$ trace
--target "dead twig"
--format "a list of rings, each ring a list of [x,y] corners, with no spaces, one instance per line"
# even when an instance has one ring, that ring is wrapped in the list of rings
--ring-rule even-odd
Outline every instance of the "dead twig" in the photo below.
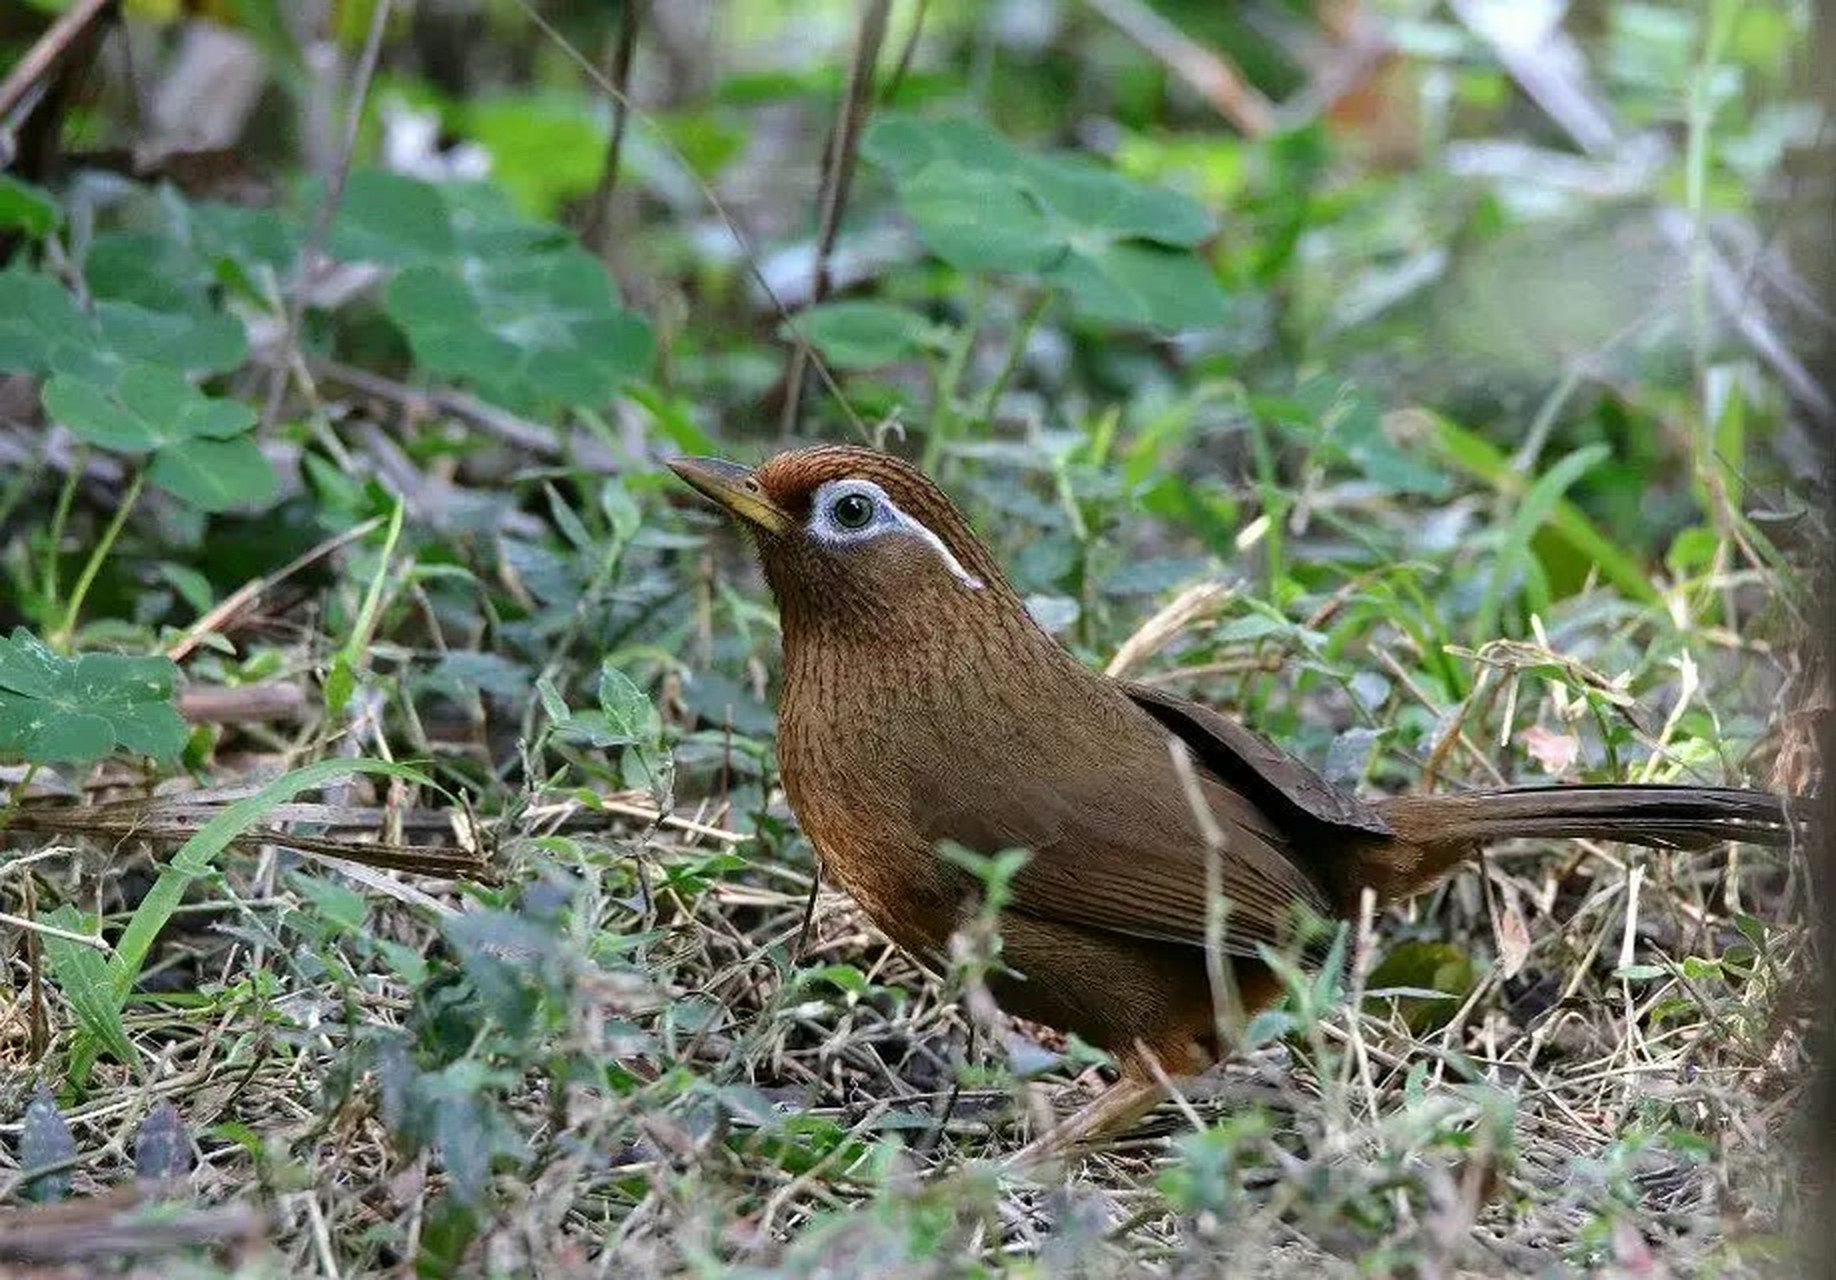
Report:
[[[877,59],[887,31],[891,0],[869,0],[862,10],[840,116],[833,129],[820,200],[820,226],[812,264],[813,280],[810,305],[821,304],[833,288],[829,264],[839,235],[840,224],[857,163],[860,140],[871,108],[871,93]],[[787,437],[795,432],[800,417],[809,348],[807,342],[793,341],[785,379],[780,433]]]
[[[582,237],[588,248],[603,260],[608,252],[612,224],[611,203],[616,190],[629,115],[627,108],[631,70],[643,7],[643,0],[624,0],[619,11],[617,33],[608,76],[617,91],[609,95],[613,113],[612,127],[599,180],[592,198],[589,220]]]
[[[10,115],[30,93],[56,75],[65,63],[81,53],[83,39],[92,33],[92,28],[110,15],[118,0],[77,0],[41,36],[0,84],[0,119]]]
[[[353,81],[343,144],[327,180],[325,195],[298,258],[298,272],[280,345],[283,355],[272,368],[262,421],[263,429],[271,429],[278,418],[290,371],[305,374],[305,367],[297,352],[299,332],[317,265],[326,244],[348,179],[369,90],[379,61],[381,47],[393,9],[392,0],[377,0]]]
[[[1175,73],[1247,137],[1267,136],[1276,126],[1275,110],[1267,98],[1223,54],[1196,43],[1140,0],[1087,0],[1088,5]]]

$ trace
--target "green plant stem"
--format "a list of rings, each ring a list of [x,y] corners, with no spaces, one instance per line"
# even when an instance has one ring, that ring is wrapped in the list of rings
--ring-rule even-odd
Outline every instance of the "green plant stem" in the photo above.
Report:
[[[972,285],[972,301],[964,323],[957,333],[957,339],[937,374],[932,427],[928,434],[922,460],[923,469],[933,476],[937,475],[944,446],[954,437],[960,416],[957,407],[957,397],[961,382],[980,327],[986,301],[986,293],[979,283]]]
[[[1041,291],[1028,307],[1014,336],[1002,368],[982,394],[976,416],[985,422],[991,417],[1000,396],[1023,360],[1028,343],[1050,302],[1052,295],[1049,291]]]
[[[49,530],[49,543],[43,575],[43,586],[47,609],[55,608],[59,589],[59,550],[76,489],[87,463],[90,448],[86,444],[79,447],[61,487]]]
[[[136,471],[109,524],[92,552],[74,588],[59,629],[50,639],[51,648],[60,652],[66,652],[74,633],[82,605],[99,571],[137,502],[144,485],[144,472]]]
[[[0,808],[0,833],[4,833],[14,820],[37,773],[42,766],[36,762],[29,762],[18,782],[10,787],[6,805]]]

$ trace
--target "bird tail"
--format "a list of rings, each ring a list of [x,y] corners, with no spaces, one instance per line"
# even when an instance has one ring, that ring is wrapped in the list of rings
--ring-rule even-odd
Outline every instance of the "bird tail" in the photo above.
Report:
[[[1613,840],[1666,849],[1698,849],[1729,840],[1780,846],[1794,839],[1793,813],[1784,797],[1749,789],[1664,785],[1588,784],[1517,787],[1455,794],[1401,796],[1379,801],[1378,809],[1397,838],[1365,847],[1360,857],[1366,880],[1387,900],[1421,891],[1489,844],[1513,838],[1568,838]]]

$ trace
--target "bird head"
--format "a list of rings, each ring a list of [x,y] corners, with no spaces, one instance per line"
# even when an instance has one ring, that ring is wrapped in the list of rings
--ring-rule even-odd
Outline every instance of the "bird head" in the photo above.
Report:
[[[919,468],[890,454],[856,446],[821,446],[779,453],[755,469],[715,459],[677,459],[668,464],[680,478],[735,517],[752,535],[788,632],[813,625],[871,626],[886,635],[909,631],[921,620],[1024,611],[995,562],[953,502]]]

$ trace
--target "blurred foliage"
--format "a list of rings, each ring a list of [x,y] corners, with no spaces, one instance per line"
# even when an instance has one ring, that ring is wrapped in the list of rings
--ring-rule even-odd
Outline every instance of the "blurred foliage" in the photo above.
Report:
[[[1111,20],[1142,5],[895,3],[843,201],[828,176],[859,6],[840,2],[644,5],[617,151],[612,68],[627,7],[465,0],[394,7],[371,82],[355,76],[375,3],[138,4],[76,84],[42,167],[0,176],[0,744],[6,834],[27,788],[226,789],[221,817],[155,866],[116,832],[109,871],[17,831],[0,870],[0,910],[32,924],[0,987],[34,1022],[0,1023],[0,1120],[19,1122],[10,1198],[56,1201],[132,1173],[114,1104],[171,1088],[131,1146],[147,1177],[230,1178],[282,1203],[311,1188],[334,1226],[286,1219],[285,1247],[342,1272],[490,1273],[946,1274],[953,1252],[1067,1276],[1240,1251],[1315,1269],[1334,1254],[1376,1274],[1572,1265],[1763,1271],[1791,1177],[1754,1144],[1800,1065],[1789,1001],[1802,948],[1796,862],[1505,859],[1423,904],[1390,914],[1346,974],[1287,975],[1288,999],[1250,1026],[1251,1101],[1179,1140],[1168,1163],[1104,1166],[1127,1191],[1019,1189],[964,1158],[995,1145],[968,1097],[1069,1080],[1098,1057],[1086,1046],[968,1034],[992,940],[983,928],[939,980],[826,909],[804,953],[800,912],[816,868],[779,797],[772,739],[777,623],[742,547],[654,465],[676,451],[756,457],[795,441],[873,439],[920,459],[966,506],[1043,625],[1097,666],[1184,587],[1223,583],[1134,673],[1223,706],[1349,785],[1393,789],[1449,780],[1758,779],[1789,774],[1788,722],[1819,697],[1793,657],[1812,416],[1765,333],[1793,306],[1785,243],[1807,237],[1785,173],[1821,122],[1797,97],[1810,8],[1799,0],[1571,5],[1577,84],[1620,133],[1590,155],[1516,80],[1485,35],[1439,4],[1158,3],[1148,15],[1279,105],[1266,136],[1234,133],[1185,76]],[[258,821],[376,834],[429,810],[459,840],[488,838],[503,884],[428,890],[236,843]],[[279,690],[289,711],[213,720],[183,698]],[[64,4],[0,14],[9,65]],[[821,361],[799,384],[789,372],[799,342]]]

